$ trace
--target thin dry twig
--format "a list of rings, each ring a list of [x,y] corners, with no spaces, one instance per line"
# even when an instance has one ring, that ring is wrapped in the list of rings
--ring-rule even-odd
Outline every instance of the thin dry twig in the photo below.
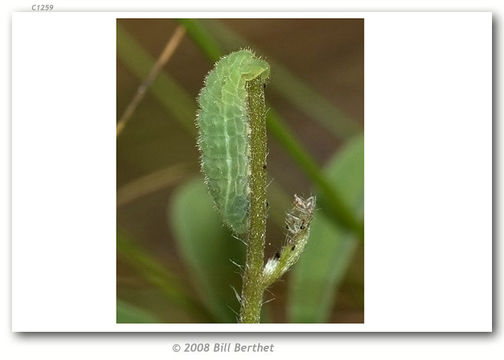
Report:
[[[179,45],[185,33],[185,27],[180,25],[175,30],[173,34],[166,44],[165,48],[155,63],[146,79],[144,81],[139,87],[135,95],[132,100],[128,105],[126,109],[117,124],[116,130],[117,128],[116,136],[118,136],[122,131],[138,105],[142,100],[151,84],[153,83],[162,69],[172,56]]]

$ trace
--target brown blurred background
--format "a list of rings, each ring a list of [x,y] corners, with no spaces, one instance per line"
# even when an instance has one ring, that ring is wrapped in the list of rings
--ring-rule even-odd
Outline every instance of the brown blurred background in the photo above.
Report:
[[[322,167],[337,150],[344,140],[364,128],[364,23],[362,19],[226,19],[219,21],[247,41],[257,53],[284,66],[333,105],[351,126],[338,137],[303,113],[272,88],[266,90],[267,100],[284,119],[297,137]],[[167,221],[167,205],[176,186],[199,174],[199,155],[196,148],[195,137],[170,117],[156,98],[147,93],[117,140],[117,186],[119,191],[138,179],[174,166],[182,166],[179,176],[166,186],[136,196],[118,205],[117,224],[160,262],[167,265],[185,283],[191,287],[187,269],[174,244],[173,233]],[[140,305],[148,303],[151,310],[164,322],[190,322],[194,320],[171,305],[125,261],[118,257],[117,268],[117,295],[130,303]],[[338,290],[330,322],[363,322],[364,315],[363,280],[363,247],[359,246]],[[212,66],[202,52],[186,34],[164,69],[196,100],[205,76]],[[278,143],[270,135],[268,165],[269,177],[288,194],[311,194],[313,185]],[[168,40],[179,24],[172,19],[120,19],[117,23],[126,31],[156,60]],[[120,117],[135,94],[141,82],[119,58],[117,64],[117,116]],[[272,288],[276,300],[270,303],[268,310],[272,322],[285,322],[285,295],[286,279]],[[283,231],[269,220],[268,237],[267,255],[273,254],[283,238]],[[272,65],[272,79],[276,68]],[[196,298],[198,292],[190,290]]]

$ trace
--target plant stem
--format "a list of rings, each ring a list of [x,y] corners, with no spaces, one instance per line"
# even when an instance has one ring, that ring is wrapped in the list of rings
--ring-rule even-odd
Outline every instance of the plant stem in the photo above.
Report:
[[[309,152],[305,149],[282,119],[280,115],[270,108],[268,114],[267,125],[273,136],[284,148],[291,157],[300,167],[303,171],[318,187],[323,193],[325,197],[320,197],[320,204],[326,210],[328,215],[335,219],[339,224],[355,233],[362,241],[364,237],[364,229],[363,222],[357,217],[343,200],[337,189],[331,184]],[[207,57],[213,62],[223,55],[223,51],[218,41],[204,25],[200,20],[188,19],[178,19],[179,23],[183,24],[186,28],[188,36],[193,39]],[[350,132],[352,134],[357,131],[354,127]],[[290,92],[295,91],[300,92],[300,90],[289,89]],[[312,108],[313,104],[308,105]]]
[[[325,177],[320,168],[309,153],[296,138],[279,115],[275,113],[270,109],[268,119],[269,130],[287,152],[291,158],[299,164],[304,173],[308,175],[312,181],[330,196],[327,200],[328,208],[328,215],[363,239],[363,223],[350,210],[348,206],[335,198],[342,198],[338,191]],[[160,103],[182,126],[189,134],[195,135],[196,130],[192,121],[196,111],[193,98],[167,73],[161,72],[158,79],[152,85],[150,90],[153,95]],[[118,40],[117,47],[118,57],[131,72],[140,79],[144,78],[154,63],[154,59],[144,50],[129,33],[118,24],[117,31]],[[211,51],[203,47],[206,56],[213,58],[221,54],[219,49],[211,46]],[[192,27],[187,29],[187,33],[192,36],[196,28]],[[325,207],[326,203],[321,197],[321,205]],[[184,20],[185,25],[193,20]],[[168,98],[166,94],[172,94]],[[288,132],[288,136],[282,136]],[[196,34],[203,36],[200,32]]]
[[[262,282],[262,271],[264,263],[264,254],[267,212],[266,205],[266,187],[267,181],[266,166],[267,146],[266,123],[265,102],[263,85],[261,80],[258,78],[247,83],[249,119],[251,131],[250,138],[250,165],[251,169],[250,184],[250,203],[249,220],[250,218],[245,268],[243,276],[243,285],[241,301],[240,322],[245,323],[259,323],[264,289]]]

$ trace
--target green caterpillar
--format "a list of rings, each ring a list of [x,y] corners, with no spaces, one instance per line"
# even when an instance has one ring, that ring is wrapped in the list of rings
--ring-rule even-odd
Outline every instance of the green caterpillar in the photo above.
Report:
[[[269,77],[270,69],[269,64],[265,61],[256,57],[251,50],[241,50],[232,53],[220,59],[206,77],[204,86],[200,93],[198,100],[200,109],[195,120],[199,131],[198,146],[201,152],[201,164],[208,188],[217,208],[221,214],[224,222],[236,234],[245,234],[248,230],[248,215],[250,200],[249,178],[251,174],[249,163],[250,150],[249,141],[250,129],[248,113],[248,107],[247,82],[259,78],[265,83]]]

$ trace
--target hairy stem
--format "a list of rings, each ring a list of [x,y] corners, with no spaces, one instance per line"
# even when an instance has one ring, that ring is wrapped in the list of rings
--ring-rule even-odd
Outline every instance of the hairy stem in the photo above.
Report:
[[[322,200],[321,204],[327,211],[328,215],[334,218],[342,226],[352,231],[363,241],[364,235],[364,231],[363,222],[355,216],[349,207],[344,202],[334,185],[329,182],[316,162],[311,155],[301,144],[279,115],[270,107],[268,114],[267,121],[269,130],[273,136],[283,147],[291,157],[300,167],[307,176],[323,191],[327,201]],[[179,19],[178,21],[185,26],[188,34],[195,42],[210,60],[214,61],[223,55],[223,51],[218,41],[201,21],[192,19]]]
[[[250,221],[247,245],[246,262],[243,277],[243,285],[241,301],[240,322],[245,323],[259,323],[264,289],[262,283],[262,272],[264,260],[264,254],[267,212],[266,205],[266,186],[267,178],[266,167],[267,145],[265,104],[264,91],[262,81],[258,78],[247,83],[250,130],[250,165],[251,169],[250,184],[250,208],[249,217]]]

